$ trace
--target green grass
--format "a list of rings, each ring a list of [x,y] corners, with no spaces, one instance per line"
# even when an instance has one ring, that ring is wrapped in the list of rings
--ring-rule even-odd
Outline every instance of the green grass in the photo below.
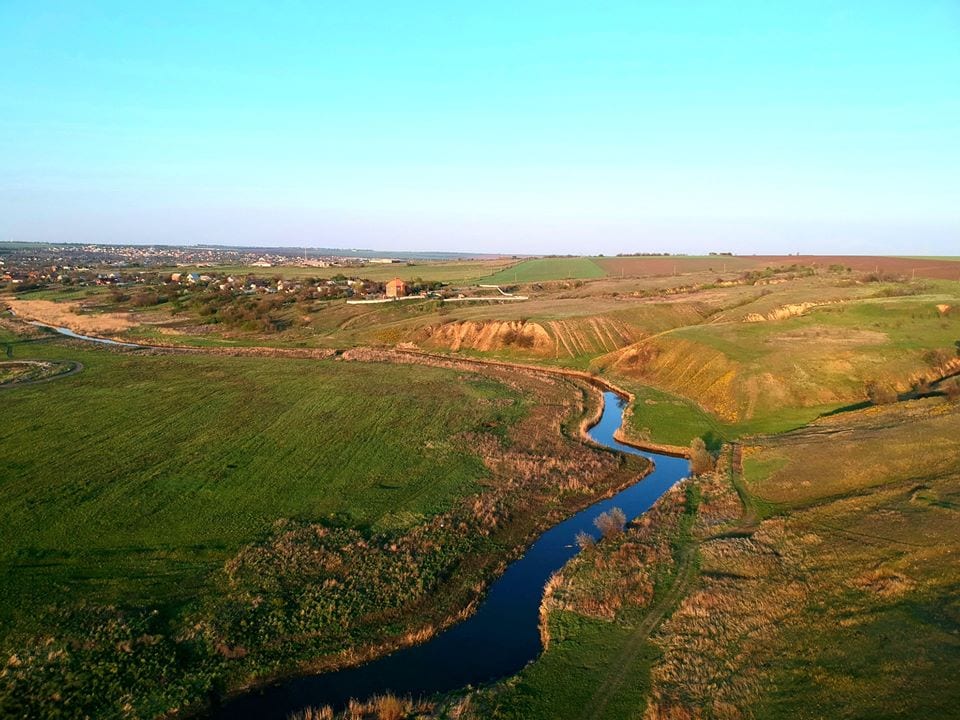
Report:
[[[374,264],[350,267],[307,267],[295,265],[285,265],[266,268],[245,266],[182,267],[164,268],[162,272],[194,272],[243,277],[250,275],[265,277],[279,276],[292,279],[313,278],[328,279],[338,275],[361,278],[383,282],[398,277],[408,281],[418,278],[428,281],[451,283],[465,282],[485,278],[517,262],[509,259],[440,261],[407,262],[390,264]]]
[[[450,436],[491,423],[510,423],[519,413],[517,394],[496,383],[439,369],[255,358],[135,356],[43,342],[13,344],[13,359],[39,358],[80,360],[86,368],[80,374],[38,386],[5,391],[0,437],[0,499],[6,516],[0,532],[0,557],[6,597],[0,617],[5,632],[29,622],[38,604],[78,600],[140,602],[174,601],[195,592],[209,574],[241,545],[261,537],[278,517],[312,519],[336,516],[353,525],[401,525],[446,508],[453,498],[469,493],[486,472],[478,459],[451,446]]]
[[[789,621],[766,641],[776,658],[754,707],[757,718],[868,717],[947,717],[954,713],[960,694],[955,678],[960,665],[957,551],[956,512],[960,504],[960,478],[956,471],[960,450],[960,413],[941,401],[925,400],[834,417],[810,430],[761,441],[746,466],[749,492],[763,505],[774,499],[777,512],[787,519],[787,531],[777,546],[805,587],[803,598],[794,598]],[[762,576],[749,592],[776,598],[771,578]],[[832,435],[828,452],[824,452],[824,438]]]
[[[605,276],[606,272],[593,259],[586,257],[575,257],[573,258],[540,258],[523,261],[512,267],[500,271],[485,279],[484,283],[508,285],[514,283],[524,283],[599,278]]]
[[[727,425],[736,426],[736,432],[779,432],[812,420],[820,413],[865,399],[865,383],[875,380],[907,391],[912,380],[921,376],[936,377],[938,369],[927,353],[935,349],[952,357],[960,334],[960,314],[939,315],[936,304],[957,304],[958,296],[950,284],[930,282],[919,286],[923,294],[894,297],[863,297],[811,309],[801,316],[758,322],[731,320],[682,327],[649,339],[638,351],[615,358],[607,369],[627,382],[650,385],[696,402]],[[686,412],[688,425],[704,424]],[[641,428],[649,424],[646,419],[638,418]],[[791,293],[792,302],[800,299]]]
[[[559,640],[513,682],[508,683],[491,716],[500,720],[577,720],[590,716],[591,702],[597,689],[609,676],[617,674],[623,669],[618,662],[618,651],[630,642],[634,629],[628,625],[590,618],[576,613],[560,611],[550,617],[551,631]],[[650,643],[645,643],[631,664],[622,684],[595,720],[615,720],[632,717],[644,706],[649,687],[649,670],[658,655],[658,649]]]
[[[724,422],[699,406],[691,399],[615,377],[614,380],[633,392],[636,398],[629,420],[629,432],[633,437],[659,443],[688,447],[691,440],[697,437],[704,438],[710,447],[716,449],[721,443],[758,433],[777,433],[801,427],[836,408],[836,403],[822,406],[783,408],[777,413],[738,422]]]

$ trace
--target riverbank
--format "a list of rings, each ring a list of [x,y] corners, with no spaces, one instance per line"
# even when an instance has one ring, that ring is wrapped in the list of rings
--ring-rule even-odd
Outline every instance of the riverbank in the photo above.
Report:
[[[103,687],[86,714],[103,716],[122,691],[144,717],[193,704],[184,697],[187,688],[223,688],[325,657],[337,661],[343,648],[377,647],[430,625],[436,628],[470,604],[514,549],[518,555],[539,528],[557,521],[638,477],[643,466],[579,442],[578,424],[593,390],[571,381],[490,368],[486,371],[383,364],[187,354],[96,347],[77,340],[28,342],[3,336],[17,356],[81,359],[86,371],[68,382],[18,390],[5,418],[4,464],[12,473],[7,484],[50,517],[37,523],[14,502],[8,503],[10,536],[4,561],[19,604],[4,611],[25,607],[21,638],[32,626],[53,644],[3,644],[22,663],[0,680],[0,698],[33,709],[9,712],[42,717],[50,700],[39,683],[66,671],[103,678]],[[66,559],[40,573],[16,560],[18,547],[57,547]],[[315,559],[368,568],[370,573],[334,574],[342,589],[315,593],[334,566],[297,564]],[[89,596],[87,567],[96,568],[101,599],[116,587],[119,603],[73,606]],[[87,489],[83,500],[58,505],[62,487]],[[164,669],[165,684],[144,686],[153,665]],[[113,458],[91,476],[88,457]],[[118,550],[134,542],[149,549],[131,557]],[[279,598],[284,604],[257,604],[257,597]],[[74,524],[91,512],[97,523]],[[277,588],[298,587],[297,594],[278,593]],[[41,415],[45,432],[33,431]],[[155,604],[129,599],[154,597]],[[399,408],[407,422],[395,423]],[[87,646],[81,637],[101,638]]]
[[[548,578],[576,553],[575,535],[593,530],[593,520],[600,514],[620,505],[632,518],[650,508],[656,500],[686,472],[686,462],[663,457],[649,476],[601,502],[597,502],[544,533],[492,586],[474,616],[427,642],[355,669],[285,682],[227,703],[216,718],[282,718],[303,708],[328,705],[342,709],[351,698],[367,698],[387,692],[420,696],[446,692],[470,684],[481,684],[516,672],[539,653],[540,635],[538,625],[542,589]],[[601,419],[591,430],[591,440],[616,451],[637,452],[618,445],[612,435],[622,420],[622,401],[608,390]]]
[[[69,328],[64,328],[38,321],[33,321],[28,324],[47,328],[72,338],[147,351],[219,355],[241,357],[280,357],[322,359],[336,357],[352,361],[413,363],[436,366],[443,362],[449,367],[458,366],[464,368],[503,368],[526,373],[536,373],[581,380],[603,391],[611,391],[625,399],[629,405],[627,412],[631,412],[636,399],[632,392],[596,374],[564,368],[477,358],[461,357],[410,349],[362,347],[343,349],[276,348],[270,347],[194,347],[179,345],[134,343],[117,338],[81,334]],[[689,447],[653,442],[631,436],[622,428],[628,426],[626,422],[617,432],[617,441],[639,450],[676,457],[689,457]],[[591,419],[586,417],[581,424],[581,436],[587,438],[586,430]]]

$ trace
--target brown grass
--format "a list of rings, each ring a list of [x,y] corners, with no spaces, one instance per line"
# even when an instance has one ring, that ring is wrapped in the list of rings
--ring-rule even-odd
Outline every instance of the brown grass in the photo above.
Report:
[[[67,302],[61,303],[44,300],[24,300],[16,298],[8,298],[7,301],[20,318],[39,321],[47,324],[65,327],[83,334],[104,335],[108,336],[121,333],[137,325],[134,319],[127,313],[82,313],[82,306],[76,302]]]

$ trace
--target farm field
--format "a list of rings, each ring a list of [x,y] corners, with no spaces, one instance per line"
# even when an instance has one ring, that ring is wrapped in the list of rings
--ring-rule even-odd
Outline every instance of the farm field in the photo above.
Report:
[[[161,269],[170,272],[196,272],[200,273],[213,271],[223,274],[231,274],[244,277],[250,274],[271,277],[276,275],[286,278],[319,278],[328,279],[338,275],[357,276],[381,282],[397,277],[410,281],[416,278],[432,281],[463,283],[491,276],[517,263],[516,259],[504,258],[485,260],[429,261],[415,261],[387,264],[374,263],[361,266],[333,267],[315,267],[295,265],[282,265],[271,267],[231,266],[173,267]]]
[[[586,501],[590,493],[568,492],[562,501],[536,488],[566,478],[558,463],[590,468],[600,485],[624,482],[617,465],[557,433],[548,443],[537,442],[559,413],[575,412],[573,389],[514,380],[509,374],[480,375],[451,368],[275,358],[115,352],[38,333],[22,336],[3,331],[0,342],[10,358],[82,362],[83,372],[47,383],[4,390],[4,422],[0,428],[1,501],[5,510],[0,561],[5,580],[0,642],[21,671],[0,677],[0,705],[6,713],[45,714],[44,683],[62,683],[62,672],[78,673],[84,687],[99,686],[101,691],[88,697],[63,690],[69,713],[107,714],[121,689],[139,688],[138,715],[197,701],[197,690],[348,647],[384,641],[381,623],[389,624],[400,637],[411,620],[435,623],[470,600],[501,557],[551,514]],[[366,596],[352,591],[323,612],[339,611],[346,638],[331,625],[310,642],[257,651],[258,631],[318,612],[298,592],[291,607],[271,605],[258,625],[233,624],[238,603],[261,582],[299,583],[279,559],[318,532],[325,535],[329,553],[361,553],[347,567]],[[480,499],[507,493],[496,507],[524,507],[523,520],[449,541],[443,528]],[[532,475],[507,471],[508,463],[543,465],[525,453],[549,452],[554,466]],[[394,558],[364,545],[366,538],[387,538],[403,551]],[[59,626],[51,640],[64,654],[54,663],[38,639]],[[499,451],[515,425],[527,422],[524,442]],[[175,641],[188,621],[210,629]],[[163,692],[147,691],[157,672],[169,677]],[[104,641],[79,652],[76,638],[90,635]],[[389,618],[372,619],[369,601],[389,609]],[[378,590],[379,573],[397,573],[395,580]],[[130,642],[136,647],[126,656],[110,649]],[[416,616],[404,615],[406,604],[419,598]],[[158,641],[141,647],[135,639],[145,633]],[[168,664],[185,651],[197,660]],[[235,656],[226,648],[241,644],[247,649]],[[457,566],[458,583],[443,584]],[[468,522],[486,522],[471,509]]]
[[[754,268],[763,265],[751,257],[727,256],[619,256],[596,259],[597,264],[605,270],[609,276],[620,277],[674,276],[698,272],[723,273]],[[782,258],[788,262],[782,264],[789,264],[793,259]],[[772,259],[768,264],[781,264]]]
[[[541,258],[525,260],[513,266],[498,272],[484,281],[489,283],[507,285],[511,284],[586,279],[602,277],[607,273],[593,258],[585,257],[558,257],[556,258]]]
[[[461,384],[450,371],[293,360],[281,362],[258,358],[162,357],[129,356],[48,342],[19,343],[8,335],[0,340],[12,344],[14,358],[82,359],[84,372],[62,380],[5,393],[0,462],[5,469],[0,495],[8,516],[2,530],[5,587],[10,593],[0,616],[6,631],[29,619],[36,601],[80,597],[108,602],[131,597],[155,599],[193,592],[209,570],[282,517],[313,519],[335,516],[360,524],[404,525],[448,507],[452,499],[474,490],[487,472],[476,456],[446,451],[422,452],[423,444],[444,445],[452,435],[498,421],[510,423],[521,410],[520,397],[500,384],[479,379]],[[372,387],[389,388],[389,392],[369,392]],[[43,412],[52,404],[58,412]]]
[[[815,264],[825,267],[836,264],[842,265],[861,272],[877,272],[893,274],[900,274],[911,277],[960,281],[960,268],[956,264],[956,258],[948,257],[931,257],[921,258],[878,256],[849,256],[797,255],[786,258],[779,256],[751,256],[759,265],[786,260],[804,264]]]

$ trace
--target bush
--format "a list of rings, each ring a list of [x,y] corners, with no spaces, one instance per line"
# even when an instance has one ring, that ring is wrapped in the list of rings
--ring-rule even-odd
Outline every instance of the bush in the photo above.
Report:
[[[960,380],[955,380],[951,382],[944,384],[943,389],[947,399],[952,403],[960,402]]]
[[[615,507],[601,514],[594,520],[594,524],[601,533],[604,538],[612,538],[622,533],[626,524],[626,517],[624,512],[619,507]]]
[[[575,537],[575,541],[581,551],[586,549],[595,545],[595,538],[591,535],[583,531],[579,531]]]
[[[875,405],[891,404],[897,401],[898,395],[895,389],[888,385],[880,383],[876,381],[869,381],[866,385],[866,394],[869,401]]]
[[[943,368],[951,361],[952,357],[951,353],[947,350],[942,348],[932,349],[925,352],[923,358],[926,363],[932,367],[937,368]]]
[[[715,459],[708,449],[705,442],[702,438],[695,438],[691,441],[690,448],[690,456],[691,472],[695,475],[701,475],[713,471],[715,467]]]

